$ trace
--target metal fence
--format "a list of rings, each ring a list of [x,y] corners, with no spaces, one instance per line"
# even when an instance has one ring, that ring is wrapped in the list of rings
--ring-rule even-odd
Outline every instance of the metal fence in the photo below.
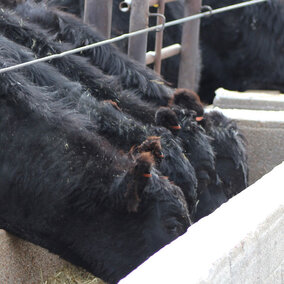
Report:
[[[139,47],[143,46],[143,49],[136,50],[130,43],[129,51],[129,55],[139,61],[139,57],[141,57],[140,62],[150,64],[155,62],[155,70],[159,73],[161,60],[175,55],[181,53],[181,59],[179,81],[179,87],[191,88],[192,83],[196,75],[194,66],[198,57],[199,23],[200,18],[252,5],[269,1],[270,0],[251,0],[227,6],[213,10],[210,9],[204,12],[200,12],[201,0],[185,0],[185,17],[168,22],[149,27],[144,28],[139,26],[135,23],[131,24],[131,20],[136,22],[136,13],[140,14],[142,10],[136,9],[132,9],[132,14],[130,18],[130,32],[113,38],[109,38],[111,29],[112,5],[113,0],[85,0],[85,7],[84,20],[88,23],[97,27],[108,39],[66,51],[59,54],[54,54],[41,58],[0,69],[0,74],[42,62],[60,58],[69,55],[74,54],[100,46],[120,41],[128,38],[130,41],[134,39]],[[172,26],[184,23],[183,32],[182,44],[174,44],[168,47],[162,48],[162,29]],[[129,9],[130,4],[132,6],[134,2],[140,3],[148,3],[148,6],[144,6],[145,11],[149,9],[150,5],[158,7],[162,13],[165,3],[176,1],[177,0],[126,0],[122,2],[122,8]],[[151,51],[146,54],[147,36],[148,32],[156,31],[160,30],[157,34],[156,47],[156,51]],[[144,22],[148,23],[149,12],[146,12]],[[138,38],[142,34],[144,39]]]
[[[192,89],[197,76],[195,67],[198,63],[199,24],[200,20],[197,19],[193,21],[185,23],[183,27],[182,43],[173,45],[163,48],[163,29],[156,31],[155,50],[146,53],[147,47],[147,33],[137,35],[129,38],[128,47],[128,53],[129,57],[134,59],[143,64],[150,64],[154,63],[154,70],[159,74],[161,70],[161,61],[174,55],[181,54],[181,58],[179,72],[179,87],[183,87]],[[164,16],[166,3],[177,1],[175,0],[125,0],[120,3],[120,10],[124,12],[130,11],[129,33],[139,30],[148,28],[149,16],[157,16],[157,25],[163,24],[165,20]],[[94,25],[105,37],[109,38],[111,29],[112,5],[112,0],[85,0],[85,9],[84,18],[85,22]],[[201,8],[201,0],[185,0],[184,16],[190,16],[199,12]],[[157,13],[149,15],[149,9],[152,5],[157,8]]]
[[[190,21],[185,21],[183,25],[182,39],[181,44],[177,43],[163,48],[163,28],[156,32],[155,46],[155,50],[147,52],[147,44],[148,32],[130,36],[128,43],[128,56],[143,64],[154,64],[154,70],[159,74],[161,70],[161,60],[180,54],[180,61],[178,81],[178,87],[193,89],[197,80],[196,67],[199,63],[199,39],[200,17],[195,17],[197,18]],[[165,21],[164,13],[166,4],[178,0],[125,0],[120,3],[120,10],[124,12],[130,12],[129,33],[131,33],[148,28],[149,16],[157,16],[157,25],[163,25]],[[94,25],[108,39],[111,33],[112,0],[85,0],[85,7],[84,18],[85,22]],[[184,0],[184,17],[189,17],[200,13],[202,4],[202,0]],[[268,0],[259,0],[255,1],[251,0],[240,4],[244,6],[266,1]],[[157,13],[153,14],[149,14],[149,7],[153,6],[157,8]],[[209,10],[208,13],[213,15],[213,11]]]

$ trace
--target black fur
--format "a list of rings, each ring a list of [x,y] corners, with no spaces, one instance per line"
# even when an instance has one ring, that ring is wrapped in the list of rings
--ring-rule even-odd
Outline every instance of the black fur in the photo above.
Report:
[[[138,90],[131,90],[119,91],[120,87],[116,79],[112,76],[108,76],[104,74],[99,70],[87,62],[85,58],[73,55],[50,61],[54,66],[71,80],[80,82],[87,91],[100,100],[104,100],[109,99],[114,101],[125,111],[144,123],[152,124],[155,123],[155,114],[157,110],[157,106],[141,100],[137,95],[140,91]],[[29,23],[18,17],[12,12],[6,10],[1,12],[0,31],[7,37],[31,49],[35,54],[27,54],[26,50],[21,51],[22,47],[10,45],[10,49],[14,49],[19,56],[19,62],[31,61],[35,57],[40,57],[59,52],[71,47],[67,44],[59,44],[51,40],[47,31],[34,24]],[[33,72],[32,67],[29,67],[30,74],[37,83],[53,84],[61,80],[53,69],[38,63],[37,72]]]
[[[132,146],[141,144],[148,136],[153,134],[154,130],[148,129],[142,124],[135,121],[132,117],[128,117],[119,111],[113,108],[113,105],[103,102],[99,102],[92,98],[88,92],[84,92],[80,84],[71,82],[46,63],[40,63],[35,65],[29,66],[22,71],[37,84],[44,86],[45,84],[49,86],[49,91],[54,90],[58,98],[63,98],[63,100],[75,109],[77,109],[82,113],[87,114],[92,120],[94,128],[114,145],[128,152]],[[194,203],[196,199],[196,180],[194,170],[188,161],[186,161],[182,154],[182,150],[177,142],[171,141],[172,139],[165,130],[160,132],[165,159],[160,168],[165,176],[166,175],[177,184],[181,186],[189,203],[190,209],[194,208]],[[0,41],[1,45],[0,50],[1,55],[8,58],[13,58],[16,63],[28,60],[33,55],[22,47],[0,36]],[[145,114],[144,120],[151,115],[151,112]],[[173,115],[171,111],[165,108],[166,112],[168,111]],[[150,106],[144,110],[149,110]],[[134,110],[138,108],[137,105]]]
[[[197,194],[198,201],[194,221],[197,221],[201,218],[211,213],[226,200],[223,190],[220,186],[220,181],[215,168],[215,153],[211,144],[211,138],[205,133],[204,129],[200,126],[191,118],[186,118],[181,124],[181,129],[178,134],[181,139],[185,154],[188,159],[193,166],[195,170],[198,183]]]
[[[284,57],[283,49],[284,43],[284,38],[282,30],[284,23],[284,3],[280,0],[273,0],[266,3],[262,3],[211,17],[203,21],[201,27],[202,53],[204,65],[199,93],[202,98],[210,102],[214,95],[214,90],[219,87],[223,87],[231,90],[244,91],[248,89],[260,89],[279,90],[284,92],[284,75],[283,71]],[[206,0],[202,3],[208,4],[215,8],[222,6],[244,2],[235,0],[223,1]]]
[[[61,10],[74,14],[82,18],[83,18],[84,12],[84,1],[78,0],[79,1],[69,0],[61,0],[59,3],[58,0],[48,0],[48,4],[48,5],[52,7],[56,7],[60,9]],[[38,2],[40,2],[40,0],[35,1]],[[44,2],[47,2],[47,1],[44,0]]]
[[[244,137],[239,131],[235,122],[225,116],[220,112],[216,111],[212,111],[205,114],[202,124],[207,133],[212,139],[212,146],[216,154],[216,171],[221,180],[223,190],[228,198],[233,196],[240,192],[248,186],[248,169],[246,151],[246,143]]]
[[[43,57],[52,54],[59,53],[65,50],[71,49],[70,45],[57,43],[49,36],[47,31],[34,24],[26,22],[22,18],[17,16],[14,11],[12,11],[5,9],[0,9],[0,31],[4,36],[17,43],[31,49],[35,54],[28,54],[24,49],[21,53],[20,47],[14,47],[11,45],[10,49],[16,49],[19,57],[21,61],[29,61],[37,57]],[[100,97],[100,99],[117,99],[115,92],[120,87],[117,81],[114,77],[105,75],[97,68],[88,63],[88,62],[85,58],[75,55],[70,55],[49,62],[54,65],[59,71],[73,81],[79,81],[95,96]],[[42,81],[46,80],[47,76],[52,77],[52,72],[46,67],[42,67],[43,69],[39,75],[35,74],[37,80],[42,77]],[[58,79],[50,79],[52,80],[61,81]]]
[[[85,136],[89,129],[96,131],[105,137],[113,144],[127,151],[135,144],[137,148],[150,135],[161,136],[161,150],[164,154],[164,159],[159,159],[158,166],[162,173],[167,176],[177,184],[182,187],[191,211],[194,212],[196,200],[196,171],[198,179],[198,196],[197,219],[212,211],[228,198],[232,196],[232,190],[228,185],[226,189],[221,188],[219,176],[215,169],[214,153],[210,144],[210,139],[194,121],[190,120],[203,115],[203,107],[196,95],[187,90],[176,90],[175,96],[170,100],[166,100],[171,104],[172,111],[168,108],[159,108],[137,98],[135,94],[140,93],[140,89],[118,92],[114,90],[118,84],[107,85],[112,78],[104,75],[81,57],[71,56],[69,61],[55,61],[55,67],[73,80],[80,81],[84,86],[71,82],[47,64],[41,64],[36,67],[29,67],[22,72],[34,82],[42,86],[48,85],[48,92],[56,93],[56,98],[62,100],[73,112],[80,111],[77,115],[91,119],[92,123],[85,131]],[[3,13],[1,25],[3,33],[11,38],[15,37],[18,42],[32,48],[37,55],[44,55],[53,50],[60,51],[59,44],[53,43],[48,32],[54,33],[56,28],[61,28],[60,33],[67,37],[67,41],[73,41],[69,37],[75,29],[70,26],[71,23],[79,24],[77,28],[93,36],[97,35],[94,31],[71,17],[56,11],[47,10],[42,6],[35,6],[30,3],[18,6],[18,13],[25,16],[29,15],[32,22],[40,19],[43,28],[21,20],[11,13]],[[11,57],[17,57],[18,62],[31,60],[33,54],[17,45],[14,46],[4,38],[0,38],[4,51]],[[129,116],[122,113],[120,110],[132,115],[143,123],[160,125],[169,128],[175,136],[180,136],[175,138],[164,128],[146,126]],[[92,95],[99,99],[111,99],[115,102],[99,102],[92,98],[89,91],[96,90]],[[136,193],[127,195],[132,200],[138,200]],[[220,172],[220,177],[226,181],[235,177],[224,177]],[[136,204],[127,207],[137,211]],[[124,61],[127,66],[129,62],[122,57],[118,60]],[[188,160],[183,156],[183,147]],[[95,76],[91,76],[91,72],[97,72]],[[41,17],[43,12],[48,12],[45,16]],[[218,171],[222,164],[218,162]],[[143,187],[143,182],[139,181],[139,185]],[[65,131],[69,131],[68,123]],[[67,26],[67,32],[62,28]],[[164,104],[160,100],[157,104]],[[227,191],[225,197],[223,189]],[[81,76],[77,75],[79,69]],[[84,77],[85,70],[88,75]],[[36,41],[31,41],[29,36]],[[69,91],[74,94],[69,96]],[[63,47],[69,47],[66,43]],[[238,143],[236,136],[234,141]],[[135,73],[137,69],[131,70]],[[195,167],[195,171],[190,163]],[[64,71],[67,67],[68,72]],[[112,52],[112,49],[106,51]],[[51,19],[55,20],[54,24]]]
[[[216,180],[215,165],[215,155],[211,145],[211,139],[206,134],[204,130],[195,122],[190,118],[188,118],[183,121],[181,130],[178,135],[182,140],[185,153],[191,162],[195,169],[199,182],[199,186],[204,185],[205,187],[209,184],[211,180]]]
[[[46,63],[38,63],[34,65],[25,66],[27,67],[20,69],[21,73],[22,73],[34,83],[39,86],[48,87],[48,90],[56,93],[58,98],[64,98],[66,102],[68,101],[75,108],[81,96],[88,93],[80,83],[70,81],[60,73],[59,74],[58,70]],[[34,54],[30,50],[4,37],[0,33],[0,53],[3,58],[9,58],[7,62],[12,62],[16,65],[34,59]]]
[[[149,154],[139,156],[136,161],[132,161],[119,153],[105,140],[94,132],[93,126],[88,117],[78,113],[63,100],[59,100],[56,93],[49,92],[47,88],[37,87],[19,72],[10,72],[1,75],[0,86],[0,145],[0,227],[22,238],[44,247],[70,261],[85,268],[110,283],[115,283],[156,251],[185,231],[189,225],[189,219],[184,197],[179,188],[160,178],[152,167],[152,161]],[[14,60],[0,56],[0,67],[14,65]]]
[[[189,208],[193,213],[196,199],[196,181],[195,172],[192,166],[183,153],[182,143],[179,138],[174,138],[168,130],[162,127],[150,126],[146,126],[121,112],[109,102],[98,102],[92,97],[84,96],[80,101],[80,112],[87,113],[96,126],[98,132],[119,148],[125,151],[129,151],[133,146],[141,144],[150,136],[156,136],[160,137],[161,148],[164,158],[156,165],[163,175],[168,176],[170,180],[174,181],[177,185],[181,187],[187,199],[189,206]]]
[[[80,88],[80,91],[86,90],[98,99],[103,100],[109,99],[115,101],[125,111],[144,123],[155,124],[155,115],[157,107],[138,98],[135,94],[138,91],[132,90],[118,91],[119,87],[115,78],[106,75],[86,61],[85,58],[71,55],[51,62],[56,68],[70,79],[74,81],[73,83],[69,82],[53,68],[44,63],[37,63],[36,66],[32,65],[25,68],[32,80],[37,84],[44,85],[54,86],[57,90],[60,89],[66,93],[70,92],[70,95]],[[36,56],[40,57],[56,51],[62,51],[62,46],[49,40],[47,32],[35,25],[23,21],[13,13],[9,11],[0,11],[0,31],[11,40],[16,40],[17,43],[22,44],[32,49],[35,54],[11,41],[2,39],[3,46],[6,50],[8,56],[14,57],[20,63],[33,60]],[[76,86],[75,82],[80,82],[84,86]]]

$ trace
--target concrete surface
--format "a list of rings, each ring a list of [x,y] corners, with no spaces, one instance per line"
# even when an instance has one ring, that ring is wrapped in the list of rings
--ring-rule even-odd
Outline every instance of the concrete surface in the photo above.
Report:
[[[244,109],[274,111],[280,110],[284,111],[284,95],[277,92],[259,91],[252,91],[242,92],[230,91],[222,88],[216,89],[216,96],[214,100],[214,106],[222,108],[231,108]]]
[[[189,228],[185,234],[158,252],[125,278],[118,284],[155,284],[159,283],[168,284],[176,283],[181,284],[241,284],[284,284],[284,188],[283,184],[284,162],[271,172],[223,205],[210,215],[204,218]]]
[[[222,89],[218,89],[216,92],[216,97],[213,104],[213,108],[207,110],[219,110],[227,116],[235,120],[240,130],[246,137],[248,144],[249,183],[252,184],[273,168],[284,160],[284,94],[278,95],[250,93],[241,93],[229,91]],[[262,110],[262,108],[268,108],[272,109],[280,109],[276,111],[268,110]],[[246,108],[251,107],[251,109],[240,109],[240,107]],[[223,106],[223,108],[217,107],[215,106]]]
[[[31,244],[9,234],[2,230],[0,230],[0,284],[38,284],[43,282],[47,278],[54,275],[68,264],[57,256],[40,247]]]

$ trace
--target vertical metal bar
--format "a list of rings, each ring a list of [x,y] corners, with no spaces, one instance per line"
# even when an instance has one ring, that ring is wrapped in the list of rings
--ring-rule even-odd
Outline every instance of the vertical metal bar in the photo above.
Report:
[[[112,13],[112,5],[113,0],[85,0],[84,18],[84,22],[85,22],[95,27],[106,38],[110,38],[111,31]]]
[[[196,20],[188,22],[183,25],[182,42],[182,49],[180,63],[179,73],[178,86],[183,88],[196,89],[197,88],[199,75],[197,71],[199,62],[199,40],[200,20],[196,18]],[[201,7],[201,0],[185,0],[185,7],[184,5],[185,15],[183,16],[189,16],[195,14],[199,12]]]
[[[162,62],[161,55],[161,50],[163,46],[163,30],[156,33],[155,48],[155,56],[154,69],[159,75],[161,71],[161,60]],[[165,11],[165,0],[160,0],[159,2],[158,13],[164,15]],[[163,19],[161,17],[157,17],[157,25],[159,25],[163,23]]]
[[[149,5],[149,0],[132,0],[130,16],[130,24],[129,31],[131,32],[148,27]],[[147,33],[139,35],[129,38],[128,47],[128,55],[132,58],[138,61],[143,64],[145,64],[146,56],[147,42],[147,38],[148,34]]]

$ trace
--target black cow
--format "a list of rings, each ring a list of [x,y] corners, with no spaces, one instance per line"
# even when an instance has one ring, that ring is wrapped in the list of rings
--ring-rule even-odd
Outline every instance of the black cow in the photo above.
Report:
[[[136,121],[129,125],[127,122],[117,123],[106,112],[102,115],[104,107],[102,108],[97,118],[100,126],[98,131],[112,141],[116,145],[120,147],[126,146],[129,149],[132,145],[141,143],[146,139],[148,135],[161,135],[156,133],[144,131],[143,126],[135,127]],[[178,144],[170,149],[166,146],[167,150],[170,155],[166,155],[167,159],[167,163],[163,162],[163,174],[167,175],[179,185],[182,187],[187,198],[191,210],[195,204],[195,177],[193,173],[194,172],[189,162],[182,158],[182,153],[182,148]],[[205,188],[209,181],[208,168],[212,172],[214,162],[212,162],[212,155],[207,155],[210,151],[210,146],[201,148],[204,139],[191,139],[191,133],[189,136],[182,134],[186,144],[188,139],[192,145],[194,141],[201,144],[193,147],[198,147],[199,151],[191,150],[193,154],[187,157],[194,163],[196,171],[198,171],[199,179],[199,192],[202,192],[206,189],[200,190],[200,188]],[[149,123],[153,123],[153,119],[157,108],[147,103],[141,101],[136,103],[133,95],[131,91],[116,93],[116,98],[119,104],[123,106],[123,110],[134,115],[144,122]],[[203,109],[197,96],[193,93],[186,90],[177,90],[174,97],[173,102],[187,109],[191,108],[195,110],[198,116],[203,114]],[[29,72],[34,75],[35,80],[42,75],[47,68],[45,66],[41,66],[41,73],[33,69]],[[179,127],[175,119],[172,124],[167,118],[162,125],[166,126],[166,123],[170,123],[167,127],[170,129],[172,127]],[[168,141],[172,141],[168,135],[166,141],[163,137],[162,142],[163,146],[168,145]],[[181,109],[182,116],[178,115],[180,119],[183,120],[185,116],[183,109]],[[203,158],[198,161],[195,157],[197,152]],[[28,29],[22,22],[22,26],[32,34],[33,29]],[[61,80],[59,76],[55,73],[52,75],[56,78],[53,80]],[[22,60],[25,61],[27,56],[21,54]],[[17,49],[14,54],[21,53],[19,46],[17,52]],[[176,104],[171,107],[177,112]],[[98,93],[97,97],[104,98],[104,93],[102,96]],[[16,32],[14,28],[13,33],[9,33],[10,37]],[[8,30],[12,30],[10,26],[14,27],[10,23]],[[122,122],[121,118],[116,118],[117,121]],[[176,162],[169,167],[172,161]],[[185,178],[187,173],[189,173],[188,178]],[[50,71],[45,74],[53,74]],[[177,141],[173,141],[173,145],[175,145]],[[203,170],[207,167],[206,171],[205,169],[206,175]],[[3,23],[3,30],[5,26],[5,23]],[[139,137],[139,133],[144,134]],[[204,165],[204,161],[206,161],[207,165]],[[200,169],[202,169],[202,174],[200,174]],[[22,39],[18,39],[18,41],[23,41]],[[202,182],[207,179],[206,183]],[[9,16],[8,20],[12,20]],[[48,81],[52,81],[49,77]],[[158,117],[160,116],[156,116],[156,122]],[[135,139],[131,138],[131,134]],[[200,149],[204,149],[203,153]],[[122,129],[126,130],[123,133]],[[173,129],[172,129],[172,131],[178,131]],[[32,57],[30,54],[29,59]],[[159,111],[158,114],[163,112]],[[120,137],[120,139],[115,138]]]
[[[37,87],[19,72],[9,72],[1,75],[0,86],[0,145],[0,227],[22,238],[44,247],[77,265],[81,266],[110,283],[115,283],[164,245],[186,231],[189,224],[188,213],[184,197],[180,189],[161,178],[155,169],[151,170],[153,162],[152,157],[149,153],[142,153],[133,162],[118,152],[105,140],[94,132],[94,126],[86,116],[77,112],[72,108],[68,108],[63,98],[59,99],[57,92],[51,92],[45,87]],[[14,60],[0,56],[0,67],[14,65]]]
[[[201,123],[207,133],[212,139],[212,146],[216,154],[215,164],[216,166],[216,171],[221,181],[223,190],[227,197],[230,198],[240,192],[248,186],[248,170],[246,150],[246,141],[244,137],[240,132],[235,122],[225,116],[220,112],[216,111],[212,111],[205,114],[202,122]]]
[[[80,101],[79,106],[80,112],[87,113],[91,120],[95,123],[97,132],[105,137],[114,145],[123,150],[128,151],[133,147],[137,147],[144,142],[150,136],[155,136],[160,138],[161,150],[162,154],[158,151],[158,158],[156,155],[157,167],[163,175],[168,176],[170,180],[174,181],[176,185],[180,186],[183,191],[187,201],[190,212],[194,212],[196,200],[196,189],[197,183],[194,169],[189,161],[183,154],[182,141],[178,138],[174,138],[170,131],[163,127],[151,126],[146,126],[120,111],[113,104],[108,101],[104,102],[98,102],[93,97],[87,96],[83,96]],[[157,149],[156,144],[154,143],[149,151],[156,151]],[[168,111],[171,113],[169,109],[164,108],[167,116]]]
[[[244,91],[248,89],[260,89],[279,90],[284,92],[284,75],[283,71],[284,57],[283,51],[284,39],[282,28],[284,24],[284,8],[283,1],[279,0],[262,3],[211,17],[202,21],[201,32],[201,42],[203,61],[204,65],[200,89],[200,94],[203,98],[211,101],[213,97],[213,91],[219,87],[223,87],[231,90]],[[242,1],[233,0],[227,1],[220,1],[206,0],[202,3],[210,5],[214,8],[237,3]]]
[[[213,184],[217,186],[217,177],[215,177],[214,166],[214,160],[211,148],[208,142],[208,138],[203,139],[201,134],[200,138],[196,138],[194,132],[186,131],[181,131],[183,143],[185,143],[188,153],[192,152],[188,157],[192,160],[195,165],[197,172],[198,170],[199,179],[199,192],[203,192],[208,184],[213,178]],[[146,103],[140,102],[136,105],[131,92],[129,92],[122,92],[117,99],[118,104],[123,106],[123,110],[137,117],[144,122],[149,123],[153,123],[154,113],[158,109]],[[181,90],[177,90],[176,95],[171,101],[182,106],[181,108],[174,105],[172,107],[175,112],[178,113],[179,119],[183,121],[188,113],[184,112],[184,108],[195,108],[196,114],[199,119],[203,113],[203,109],[199,101],[190,101],[183,99],[186,97],[184,93],[189,91]],[[108,119],[102,119],[105,133],[110,132],[110,137],[114,137],[115,132],[113,126],[117,124]],[[176,120],[170,121],[170,119],[163,120],[163,125],[169,123],[168,128],[173,127],[172,131],[177,135],[180,126],[176,124]],[[126,127],[126,137],[137,134],[136,130],[129,128],[127,122],[124,126],[120,125],[119,130],[122,134],[121,128]],[[42,7],[35,8],[30,12],[33,17],[30,17],[34,20],[38,18],[37,12],[42,10]],[[122,147],[126,141],[128,144],[130,140],[119,139],[114,141],[121,144]],[[23,14],[29,6],[24,6],[18,10]],[[187,122],[185,128],[192,129],[191,131],[199,127],[193,126],[188,127]],[[159,116],[156,116],[156,120],[160,125],[161,120]],[[196,155],[200,155],[202,157],[199,161],[196,159]],[[157,114],[163,113],[164,112],[159,110]],[[49,27],[53,25],[49,22],[48,22]],[[140,138],[135,138],[141,143]],[[192,98],[197,99],[196,94]],[[207,142],[208,147],[204,146]],[[175,161],[180,162],[179,158]],[[132,97],[132,101],[128,99]],[[104,127],[108,124],[108,128]],[[172,173],[177,174],[173,170]],[[146,104],[146,109],[143,108]],[[201,191],[200,188],[205,188]],[[192,116],[192,113],[188,114]],[[146,138],[145,134],[143,138]]]
[[[184,147],[186,157],[190,160],[195,170],[197,179],[198,180],[197,197],[199,201],[196,210],[196,215],[194,220],[196,221],[214,211],[222,202],[221,200],[217,202],[212,199],[211,193],[211,189],[214,191],[216,187],[218,188],[219,181],[218,176],[215,169],[215,154],[212,147],[210,138],[205,132],[203,128],[193,119],[189,117],[184,120],[181,125],[181,129],[177,135],[181,138],[183,149]]]
[[[248,170],[246,150],[246,143],[245,139],[238,129],[235,123],[230,119],[226,117],[221,113],[217,111],[213,111],[205,113],[204,118],[200,123],[204,128],[206,132],[212,139],[211,143],[215,153],[215,168],[217,176],[216,183],[211,183],[209,187],[202,191],[202,192],[199,196],[199,202],[197,206],[195,221],[209,214],[226,201],[243,190],[248,186]]]

